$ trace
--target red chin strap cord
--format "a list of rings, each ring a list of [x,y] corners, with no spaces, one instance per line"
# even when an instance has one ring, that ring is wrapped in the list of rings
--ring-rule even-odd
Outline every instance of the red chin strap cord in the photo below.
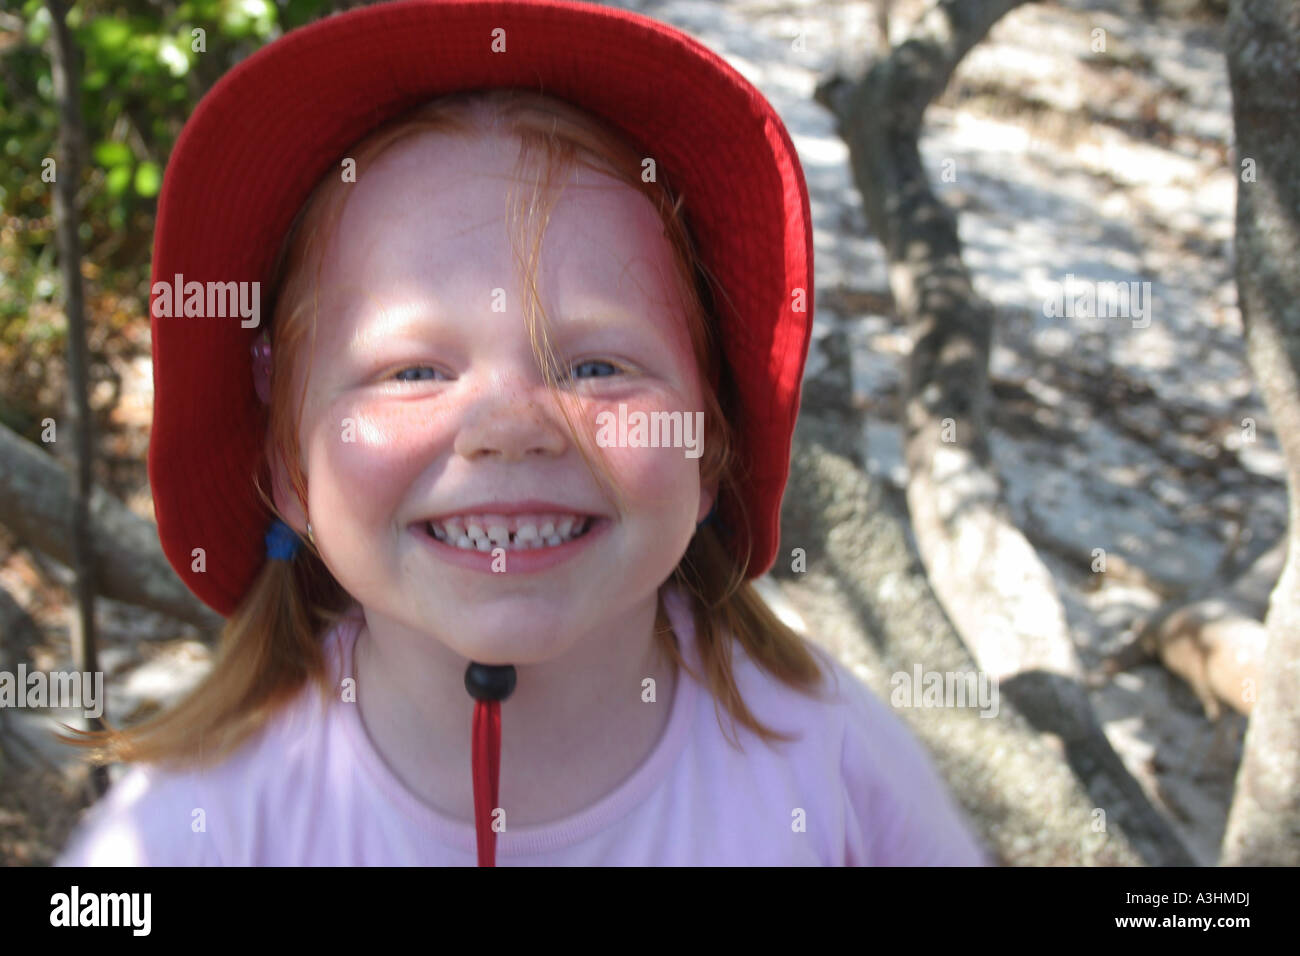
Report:
[[[465,687],[475,702],[472,731],[472,768],[478,867],[495,867],[496,832],[492,828],[492,814],[498,808],[501,730],[500,703],[511,695],[516,685],[516,673],[513,665],[489,665],[471,663],[465,673]]]

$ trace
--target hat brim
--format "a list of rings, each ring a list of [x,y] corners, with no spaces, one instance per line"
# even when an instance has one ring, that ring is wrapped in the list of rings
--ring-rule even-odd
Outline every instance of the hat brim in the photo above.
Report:
[[[234,67],[204,96],[185,126],[166,167],[157,213],[152,282],[260,282],[266,291],[283,237],[312,188],[368,130],[436,95],[500,86],[533,89],[568,101],[610,122],[651,157],[683,196],[698,250],[726,294],[716,303],[724,350],[739,392],[742,421],[736,421],[750,523],[744,528],[726,500],[721,517],[733,533],[752,540],[751,578],[769,569],[776,555],[780,507],[812,324],[812,234],[806,183],[787,130],[767,100],[721,58],[683,32],[638,14],[581,2],[403,0],[330,16],[285,34]],[[149,474],[162,547],[190,590],[225,617],[235,610],[265,559],[261,542],[271,517],[252,486],[260,466],[267,415],[254,390],[249,349],[260,329],[242,327],[239,318],[158,317],[151,294],[155,406],[149,454]],[[505,29],[507,53],[492,52],[492,30]],[[195,571],[197,548],[204,549],[206,568]]]

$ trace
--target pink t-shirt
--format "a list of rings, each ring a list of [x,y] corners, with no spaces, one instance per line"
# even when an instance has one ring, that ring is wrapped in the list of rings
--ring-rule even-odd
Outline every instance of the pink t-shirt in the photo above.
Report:
[[[811,698],[766,675],[736,643],[733,664],[738,687],[755,717],[773,730],[801,733],[800,740],[770,744],[735,723],[743,754],[725,738],[708,691],[681,670],[666,731],[643,764],[611,792],[579,813],[546,825],[511,828],[497,835],[496,863],[500,866],[637,865],[985,865],[988,861],[922,749],[897,716],[839,663],[815,649],[835,678],[824,700]],[[132,767],[90,811],[55,865],[476,865],[475,827],[444,817],[407,790],[373,747],[355,704],[335,697],[324,711],[312,686],[216,768],[176,773],[143,764]],[[351,671],[352,651],[361,623],[359,611],[326,634],[325,645],[336,688]],[[699,672],[692,619],[683,597],[669,586],[664,602],[684,656]],[[503,706],[503,730],[508,733],[509,705]]]

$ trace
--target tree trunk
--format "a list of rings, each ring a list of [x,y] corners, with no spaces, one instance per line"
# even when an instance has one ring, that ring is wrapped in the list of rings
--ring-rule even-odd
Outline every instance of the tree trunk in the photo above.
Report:
[[[887,252],[893,296],[914,337],[906,395],[907,502],[917,546],[935,596],[981,670],[991,677],[1039,731],[1055,735],[1063,745],[1066,762],[1092,794],[1095,807],[1125,824],[1142,856],[1152,862],[1189,865],[1191,858],[1167,820],[1157,812],[1110,745],[1093,712],[1084,677],[1052,575],[1007,513],[986,438],[990,427],[988,369],[993,310],[976,296],[964,264],[954,216],[931,190],[917,146],[925,109],[942,92],[963,56],[1007,13],[1025,0],[933,0],[903,41],[856,80],[834,77],[818,85],[815,98],[836,115],[869,222]]]
[[[186,589],[161,551],[156,525],[133,514],[122,503],[98,487],[92,495],[87,529],[93,546],[93,566],[100,595],[157,611],[191,624],[207,634],[219,633],[223,619]],[[65,564],[71,564],[72,547],[66,517],[71,508],[72,485],[66,469],[24,439],[0,425],[0,521],[24,543]]]
[[[1222,849],[1223,864],[1300,866],[1300,266],[1300,64],[1300,7],[1292,0],[1233,0],[1228,11],[1227,53],[1240,172],[1237,195],[1236,266],[1239,303],[1245,329],[1247,353],[1283,450],[1289,499],[1288,551],[1285,566],[1272,595],[1265,625],[1268,631],[1262,685],[1248,729]]]
[[[4,587],[0,584],[0,670],[8,670],[11,663],[16,663],[24,660],[27,649],[40,639],[40,627],[23,606],[16,601]]]
[[[988,446],[989,412],[988,360],[993,320],[992,309],[976,296],[963,261],[954,216],[931,191],[919,154],[918,142],[924,110],[943,90],[957,64],[1002,15],[1025,0],[937,0],[911,30],[906,41],[874,64],[859,83],[835,79],[819,87],[818,98],[835,112],[850,150],[853,171],[871,226],[886,250],[894,299],[913,336],[906,400],[907,499],[920,552],[940,602],[981,666],[1000,681],[1031,670],[1063,678],[1062,688],[1077,687],[1083,676],[1051,574],[1007,513]],[[1051,702],[1052,707],[1071,709],[1087,701]],[[1082,688],[1066,693],[1082,697]]]
[[[1209,720],[1218,720],[1224,703],[1241,714],[1252,714],[1263,678],[1268,633],[1264,624],[1271,592],[1279,580],[1288,548],[1286,534],[1257,557],[1237,578],[1217,587],[1212,580],[1190,592],[1199,596],[1191,600],[1185,595],[1169,602],[1137,622],[1131,643],[1106,661],[1103,668],[1106,678],[1155,657],[1192,687]]]
[[[847,397],[834,396],[823,383],[807,383],[794,443],[790,485],[782,506],[782,548],[806,550],[807,572],[792,572],[785,557],[771,572],[818,642],[832,650],[886,703],[891,700],[893,674],[912,675],[918,664],[924,673],[972,674],[977,667],[940,605],[909,537],[905,505],[896,493],[871,478],[859,464],[850,436],[861,435],[862,425],[848,409]],[[998,700],[996,714],[985,718],[974,707],[909,707],[896,710],[933,757],[940,772],[997,861],[1007,865],[1193,865],[1194,859],[1103,740],[1042,733],[1028,721],[1009,692]]]
[[[64,435],[73,442],[70,457],[75,468],[75,483],[67,516],[76,602],[70,629],[74,669],[84,673],[98,672],[95,627],[95,575],[89,523],[89,504],[92,491],[93,438],[88,396],[88,353],[81,268],[80,219],[77,197],[84,137],[80,101],[80,73],[76,47],[66,21],[68,10],[65,0],[45,0],[51,17],[51,72],[55,99],[59,109],[60,155],[56,167],[53,207],[64,291],[68,355],[68,389]],[[107,767],[97,766],[92,770],[91,783],[100,795],[108,789]],[[90,730],[105,730],[103,717],[85,718]]]

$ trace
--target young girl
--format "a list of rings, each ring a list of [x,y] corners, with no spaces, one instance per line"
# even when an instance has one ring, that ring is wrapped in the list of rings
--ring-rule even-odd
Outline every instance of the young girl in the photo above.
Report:
[[[202,101],[174,149],[159,206],[152,302],[156,400],[149,468],[162,546],[189,587],[228,619],[212,673],[180,706],[136,728],[75,738],[101,759],[136,763],[92,811],[59,862],[72,865],[974,865],[985,859],[926,756],[899,720],[844,668],[779,622],[748,583],[771,567],[811,324],[811,231],[806,183],[788,135],[767,100],[713,54],[686,35],[634,14],[587,4],[415,0],[354,10],[292,32],[237,66]]]

